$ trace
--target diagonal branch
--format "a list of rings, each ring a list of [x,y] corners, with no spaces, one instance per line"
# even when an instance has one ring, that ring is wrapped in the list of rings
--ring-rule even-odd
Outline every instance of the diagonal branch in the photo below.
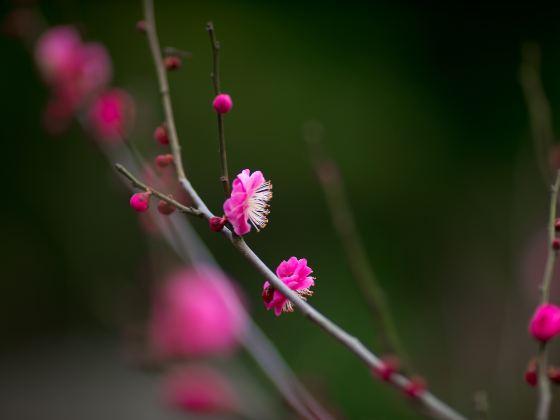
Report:
[[[162,200],[173,206],[178,210],[184,213],[199,217],[204,217],[204,215],[198,210],[194,208],[186,206],[178,202],[169,196],[164,194],[157,190],[147,185],[139,180],[134,176],[122,165],[117,163],[115,165],[115,169],[128,179],[135,188],[138,188],[149,192],[156,196]]]

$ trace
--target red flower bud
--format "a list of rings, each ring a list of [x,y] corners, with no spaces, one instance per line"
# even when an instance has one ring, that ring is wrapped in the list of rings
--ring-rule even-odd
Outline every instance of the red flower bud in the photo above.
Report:
[[[412,398],[416,398],[425,391],[427,387],[426,383],[423,378],[417,376],[409,378],[409,383],[405,386],[403,390],[404,390],[405,394]]]
[[[392,374],[398,370],[400,364],[398,358],[394,356],[386,356],[382,358],[382,365],[376,369],[374,369],[374,373],[383,380],[387,381],[391,378]]]
[[[161,124],[163,125],[157,127],[154,132],[154,138],[159,144],[163,145],[167,145],[170,143],[169,138],[167,131],[167,130],[164,124]]]
[[[557,239],[557,238],[552,241],[552,248],[555,250],[559,250],[560,248],[560,239]]]
[[[143,20],[139,20],[136,24],[136,28],[139,32],[144,33],[146,32],[146,22]]]
[[[537,374],[538,365],[536,360],[532,359],[529,363],[527,368],[524,374],[524,378],[525,380],[530,386],[535,387],[537,384],[538,375]]]
[[[550,380],[551,381],[557,384],[560,384],[560,369],[556,367],[552,366],[550,366],[547,373]]]
[[[168,71],[173,71],[178,69],[182,64],[181,58],[179,56],[173,55],[172,56],[168,56],[164,58],[163,62],[165,67]]]
[[[159,213],[163,215],[169,215],[175,212],[176,208],[171,204],[165,201],[161,200],[160,202],[159,200],[158,206],[157,208]]]
[[[173,163],[174,160],[173,155],[169,154],[164,154],[166,155],[160,155],[156,156],[155,161],[156,166],[160,168],[164,168],[168,166]]]
[[[130,204],[133,209],[138,212],[144,212],[148,210],[149,206],[149,202],[151,193],[149,192],[143,192],[141,193],[137,193],[133,194],[130,200]]]
[[[220,232],[223,228],[225,224],[227,221],[226,217],[211,217],[209,220],[209,225],[211,230],[215,232]]]

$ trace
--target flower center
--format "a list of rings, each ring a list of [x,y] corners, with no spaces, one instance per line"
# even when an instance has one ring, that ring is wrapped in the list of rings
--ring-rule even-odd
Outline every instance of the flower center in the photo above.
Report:
[[[266,226],[268,222],[269,207],[268,203],[272,197],[272,185],[270,181],[266,181],[257,188],[250,197],[248,201],[248,219],[258,232]]]

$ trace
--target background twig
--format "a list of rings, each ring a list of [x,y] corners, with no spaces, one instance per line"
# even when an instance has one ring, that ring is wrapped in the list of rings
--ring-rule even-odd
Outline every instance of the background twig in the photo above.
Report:
[[[378,280],[370,263],[358,231],[350,206],[339,169],[335,162],[326,155],[322,141],[323,127],[317,122],[308,122],[304,128],[304,137],[308,144],[312,163],[316,174],[324,193],[333,224],[343,247],[354,279],[364,299],[377,327],[377,331],[385,349],[396,353],[404,366],[411,369],[410,361],[404,349],[396,327],[382,287]]]
[[[221,180],[226,198],[230,196],[230,185],[227,155],[225,139],[223,114],[219,112],[216,112],[217,118],[219,145],[219,149],[222,173],[220,180]],[[212,50],[213,63],[211,75],[215,97],[221,93],[220,68],[220,42],[216,39],[214,27],[212,22],[208,22],[207,29],[210,39]]]

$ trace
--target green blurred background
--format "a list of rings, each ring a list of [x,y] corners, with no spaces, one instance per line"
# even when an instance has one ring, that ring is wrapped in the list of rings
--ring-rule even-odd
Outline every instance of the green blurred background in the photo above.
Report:
[[[313,305],[375,349],[380,345],[334,232],[301,135],[302,124],[311,118],[324,123],[327,148],[339,163],[367,251],[387,293],[397,324],[415,367],[436,394],[469,415],[473,413],[473,394],[486,389],[495,418],[526,418],[532,416],[536,393],[522,381],[523,371],[537,348],[526,333],[527,319],[536,303],[538,283],[544,265],[547,189],[538,176],[526,108],[518,81],[521,42],[531,40],[542,46],[544,85],[554,110],[560,110],[560,10],[535,5],[477,6],[467,1],[426,5],[407,1],[364,4],[335,1],[155,1],[161,44],[191,51],[193,55],[169,80],[188,176],[215,211],[222,203],[210,74],[211,57],[205,22],[213,19],[222,47],[222,86],[233,98],[236,106],[225,122],[231,171],[236,173],[245,167],[262,170],[275,186],[269,227],[247,240],[271,267],[292,255],[307,257],[318,278]],[[1,342],[0,407],[10,407],[3,418],[86,418],[88,395],[106,392],[104,370],[145,377],[122,368],[127,362],[118,350],[127,320],[140,317],[147,300],[142,286],[149,249],[115,174],[77,125],[59,139],[45,135],[40,118],[48,96],[28,53],[17,40],[2,37],[1,46],[2,185],[0,313]],[[417,418],[395,391],[377,382],[349,352],[296,313],[278,318],[263,309],[260,296],[262,280],[223,240],[210,233],[202,222],[194,224],[225,269],[242,284],[256,319],[297,372],[347,419]],[[87,40],[97,40],[108,46],[114,65],[114,85],[128,90],[137,102],[137,121],[133,139],[148,157],[158,152],[150,134],[162,118],[154,70],[145,39],[133,29],[142,12],[140,1],[43,1],[39,5],[50,24],[76,23]],[[132,381],[118,392],[122,411],[99,407],[98,418],[144,418],[130,408],[137,399]],[[57,412],[69,387],[83,404]],[[13,408],[20,404],[45,408],[39,413]],[[52,385],[54,397],[38,403],[43,391]],[[551,360],[560,364],[560,353],[554,345]],[[2,2],[2,17],[13,7],[11,2]],[[258,379],[268,388],[260,373],[248,362]],[[140,399],[157,399],[155,390]]]

